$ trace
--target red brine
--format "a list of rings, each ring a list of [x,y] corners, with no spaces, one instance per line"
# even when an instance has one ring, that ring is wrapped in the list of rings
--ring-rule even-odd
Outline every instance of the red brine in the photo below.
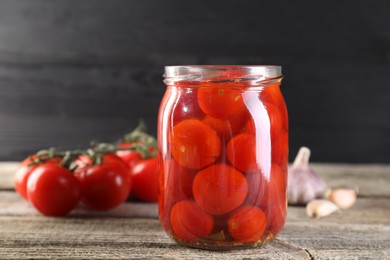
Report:
[[[158,123],[159,197],[159,214],[161,223],[168,235],[181,244],[206,249],[228,249],[262,244],[274,238],[282,229],[285,221],[287,205],[286,192],[288,148],[288,121],[286,105],[280,91],[281,71],[280,66],[170,66],[165,68],[165,81],[167,88],[160,106]]]

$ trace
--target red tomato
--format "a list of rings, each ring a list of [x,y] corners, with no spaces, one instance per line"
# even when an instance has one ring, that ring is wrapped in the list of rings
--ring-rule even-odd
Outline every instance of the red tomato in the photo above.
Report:
[[[80,156],[76,164],[85,166],[77,168],[75,172],[75,175],[80,182],[82,190],[82,202],[89,208],[97,210],[107,210],[116,207],[122,203],[128,198],[131,187],[131,179],[128,168],[120,158],[112,154],[107,154],[103,156],[103,160],[101,164],[92,165],[91,158],[84,156]]]
[[[283,118],[283,114],[280,109],[280,108],[273,104],[274,103],[265,102],[264,105],[268,113],[270,121],[270,132],[272,148],[272,160],[277,163],[286,163],[288,158],[287,159],[288,153],[288,131],[286,127],[287,123]],[[255,129],[255,125],[253,119],[249,119],[245,127],[243,132],[255,135],[257,131],[262,131],[265,129]]]
[[[193,198],[192,189],[193,180],[195,176],[195,172],[178,164],[175,160],[167,160],[164,164],[161,160],[159,170],[160,187],[159,200],[159,211],[161,224],[167,229],[170,229],[169,224],[169,214],[173,205],[180,201],[185,200],[189,200]]]
[[[260,240],[265,230],[267,222],[266,217],[263,211],[257,207],[249,206],[242,206],[229,218],[228,223],[228,228],[229,232],[234,239],[238,242],[245,243],[254,243]]]
[[[230,163],[236,168],[241,171],[246,172],[254,172],[258,170],[258,165],[256,159],[256,139],[254,135],[248,134],[239,134],[231,139],[227,145],[227,157]]]
[[[281,114],[278,107],[275,105],[271,103],[263,103],[263,104],[266,109],[267,110],[270,122],[270,128],[271,138],[278,138],[278,136],[282,130],[282,126],[283,124]],[[248,120],[245,128],[245,132],[252,134],[256,134],[256,130],[255,125],[253,119],[249,119],[251,120]],[[258,131],[264,130],[260,128]]]
[[[190,86],[189,88],[185,88],[183,87],[179,88],[179,95],[178,100],[175,104],[173,108],[173,112],[172,119],[174,124],[176,124],[184,120],[189,119],[198,119],[204,116],[204,115],[198,104],[197,99],[197,95],[198,89]]]
[[[283,96],[280,90],[280,83],[272,83],[274,84],[267,85],[264,89],[260,94],[260,97],[263,102],[267,103],[271,103],[278,107],[282,121],[282,125],[283,129],[288,130],[288,115],[287,110]]]
[[[283,99],[280,89],[280,82],[276,82],[278,83],[274,83],[266,85],[260,94],[261,99],[265,102],[269,102],[278,105]]]
[[[281,198],[279,203],[277,204],[271,205],[268,211],[267,216],[269,229],[273,236],[275,236],[283,229],[287,212],[287,203],[286,199]]]
[[[27,199],[27,182],[31,172],[39,166],[39,164],[32,164],[32,159],[36,158],[35,154],[33,157],[29,157],[24,160],[19,166],[14,177],[14,183],[16,191],[25,199]],[[59,158],[54,158],[47,161],[45,162],[48,163],[58,163],[62,160]]]
[[[180,201],[174,205],[171,211],[170,217],[170,221],[173,232],[178,239],[187,242],[194,242],[201,238],[208,236],[212,232],[214,224],[213,218],[209,215],[203,212],[194,202],[190,201]]]
[[[167,172],[163,172],[166,179],[166,186],[164,189],[170,199],[176,202],[182,200],[187,199],[191,199],[193,195],[192,190],[192,186],[195,175],[195,173],[187,168],[180,165],[174,160],[169,160],[166,164],[166,168]]]
[[[122,159],[130,168],[134,167],[137,162],[143,159],[140,153],[136,151],[132,150],[120,150],[116,152],[116,155]],[[129,148],[132,144],[133,143],[126,142],[125,142],[118,144],[119,148]]]
[[[257,203],[256,205],[262,208],[266,214],[268,223],[268,228],[273,235],[277,235],[284,226],[287,208],[287,201],[286,192],[287,182],[286,169],[281,167],[277,164],[272,164],[270,179],[268,180],[264,178],[264,186],[265,192],[261,194],[262,196],[257,199]]]
[[[62,216],[67,214],[76,206],[80,199],[81,193],[81,189],[80,184],[76,177],[68,170],[58,165],[51,163],[44,163],[33,170],[27,182],[27,197],[34,207],[43,214],[49,216]]]
[[[192,169],[199,169],[214,163],[221,152],[221,141],[214,129],[199,120],[184,120],[173,127],[173,129],[170,135],[170,140],[172,148],[172,156],[182,166]]]
[[[205,116],[202,121],[214,129],[222,139],[228,140],[233,137],[236,133],[238,133],[242,126],[245,121],[245,114],[243,113],[237,113],[236,115],[228,119],[215,118],[210,116]]]
[[[243,203],[248,193],[248,184],[243,174],[232,167],[224,164],[216,164],[218,165],[213,165],[203,170],[199,171],[195,177],[193,184],[193,192],[196,203],[208,214],[217,215],[223,215],[235,209]]]
[[[268,185],[268,181],[267,183],[264,179],[263,173],[262,175],[261,171],[256,171],[258,172],[251,172],[246,174],[246,176],[248,184],[248,194],[245,203],[248,204],[253,205],[257,205],[259,202],[265,195],[266,190],[265,185]]]
[[[133,192],[134,195],[137,199],[148,202],[157,202],[158,198],[159,187],[158,170],[158,160],[156,156],[155,158],[143,160],[139,162],[134,166],[132,170]]]
[[[283,167],[287,167],[288,159],[288,133],[287,131],[283,131],[279,134],[278,138],[273,139],[272,142],[272,161],[281,165],[283,165]]]
[[[237,90],[224,84],[223,85],[206,83],[198,89],[198,102],[200,107],[204,113],[210,116],[217,118],[228,118],[232,116],[239,111],[243,110],[244,104],[240,92]]]
[[[87,167],[92,165],[92,159],[88,156],[84,155],[80,155],[77,159],[77,160],[74,161],[72,167],[77,166],[77,169],[79,169]],[[106,163],[112,163],[116,164],[118,163],[125,167],[125,168],[129,168],[127,166],[120,157],[119,158],[116,154],[110,153],[108,153],[104,155],[103,161]]]

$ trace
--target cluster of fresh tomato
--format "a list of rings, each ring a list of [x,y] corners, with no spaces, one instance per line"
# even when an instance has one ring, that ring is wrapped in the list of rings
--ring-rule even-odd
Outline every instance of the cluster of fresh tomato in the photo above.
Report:
[[[276,235],[283,228],[286,212],[286,175],[288,138],[287,131],[287,111],[277,83],[271,84],[261,90],[242,90],[248,88],[240,82],[219,83],[203,82],[198,87],[177,83],[168,89],[160,110],[161,142],[163,162],[161,169],[161,181],[160,216],[163,227],[177,240],[187,243],[209,243],[211,239],[215,243],[253,243],[265,240]],[[264,168],[264,162],[270,162],[269,169]],[[176,102],[168,102],[172,98]]]
[[[95,210],[108,210],[118,206],[128,199],[131,194],[138,200],[148,202],[157,202],[158,192],[158,176],[155,138],[147,134],[142,129],[142,125],[126,136],[120,144],[99,144],[85,151],[79,150],[62,152],[51,149],[41,151],[25,159],[20,165],[15,175],[15,188],[20,195],[27,200],[41,213],[48,216],[63,216],[70,212],[80,202],[90,209]]]

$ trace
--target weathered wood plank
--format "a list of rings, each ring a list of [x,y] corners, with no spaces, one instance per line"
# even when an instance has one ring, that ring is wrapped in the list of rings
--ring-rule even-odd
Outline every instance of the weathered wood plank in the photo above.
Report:
[[[9,189],[14,189],[14,176],[17,168],[19,164],[19,162],[0,162],[0,190]]]
[[[325,218],[315,219],[307,218],[304,207],[289,207],[286,225],[276,241],[260,248],[223,252],[213,252],[182,247],[169,240],[157,221],[157,204],[149,204],[128,202],[113,210],[105,212],[88,211],[80,205],[65,218],[48,218],[40,215],[34,208],[12,191],[0,191],[0,258],[14,259],[25,258],[147,258],[186,259],[205,258],[228,259],[244,258],[257,259],[390,259],[390,204],[388,187],[389,183],[389,165],[351,165],[313,164],[313,168],[328,181],[329,186],[359,186],[361,195],[351,209],[337,212]],[[8,176],[12,176],[11,171],[16,163],[10,163],[8,169]],[[6,171],[0,171],[4,178]]]
[[[145,258],[190,259],[204,258],[229,259],[243,258],[256,259],[310,259],[307,253],[303,250],[289,245],[281,241],[277,241],[264,247],[226,252],[213,252],[182,247],[170,240],[162,229],[158,220],[154,220],[127,218],[79,218],[75,217],[67,218],[48,218],[37,216],[26,216],[22,217],[0,217],[0,224],[1,229],[0,238],[1,247],[0,257],[9,259],[18,258],[69,258],[73,259],[86,258]]]
[[[106,211],[92,211],[80,204],[71,212],[70,216],[74,216],[76,217],[80,216],[95,217],[133,217],[154,218],[158,218],[157,204],[155,203],[128,202],[123,204],[122,204],[116,208]],[[19,195],[14,192],[10,191],[0,191],[0,216],[37,216],[41,214],[31,205],[26,201],[22,199]]]
[[[34,257],[61,258],[81,258],[85,257],[102,258],[150,257],[181,258],[213,257],[219,259],[250,258],[279,259],[310,259],[309,253],[315,259],[334,259],[338,257],[345,259],[360,259],[366,257],[377,259],[385,259],[390,250],[390,205],[387,199],[369,198],[362,198],[350,209],[322,219],[311,219],[306,216],[304,208],[300,207],[289,207],[286,225],[277,241],[262,248],[224,252],[212,252],[181,247],[168,239],[157,220],[149,219],[137,219],[129,212],[136,208],[121,206],[123,210],[127,210],[129,214],[117,215],[113,212],[102,213],[98,215],[87,211],[74,211],[66,218],[49,218],[38,215],[24,200],[20,205],[28,210],[24,215],[0,211],[0,243],[1,247],[0,256],[6,258]],[[0,201],[8,200],[13,197],[14,202],[23,200],[11,192],[0,192]],[[5,205],[0,205],[3,210]]]
[[[279,236],[281,240],[297,247],[302,248],[308,251],[314,259],[389,259],[390,255],[390,200],[387,198],[359,198],[354,206],[350,209],[335,213],[327,217],[320,219],[312,219],[307,217],[304,208],[296,207],[289,207],[286,226]]]
[[[315,171],[325,180],[329,187],[343,187],[358,188],[360,197],[390,197],[390,165],[388,164],[377,165],[373,164],[325,164],[313,163],[312,166]]]

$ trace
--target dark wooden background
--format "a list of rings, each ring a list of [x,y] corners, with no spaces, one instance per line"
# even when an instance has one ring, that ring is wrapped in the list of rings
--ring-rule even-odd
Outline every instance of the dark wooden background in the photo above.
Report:
[[[135,126],[141,117],[146,120],[152,132],[155,133],[158,104],[164,92],[162,77],[164,65],[197,64],[281,64],[285,77],[283,89],[290,113],[290,151],[292,156],[302,144],[312,148],[314,161],[382,163],[390,163],[390,2],[386,0],[306,1],[272,0],[266,1],[185,1],[178,0],[150,1],[133,0],[127,1],[70,1],[62,0],[8,1],[0,0],[0,160],[17,160],[38,149],[50,146],[57,146],[65,148],[86,146],[91,139],[113,141]]]

